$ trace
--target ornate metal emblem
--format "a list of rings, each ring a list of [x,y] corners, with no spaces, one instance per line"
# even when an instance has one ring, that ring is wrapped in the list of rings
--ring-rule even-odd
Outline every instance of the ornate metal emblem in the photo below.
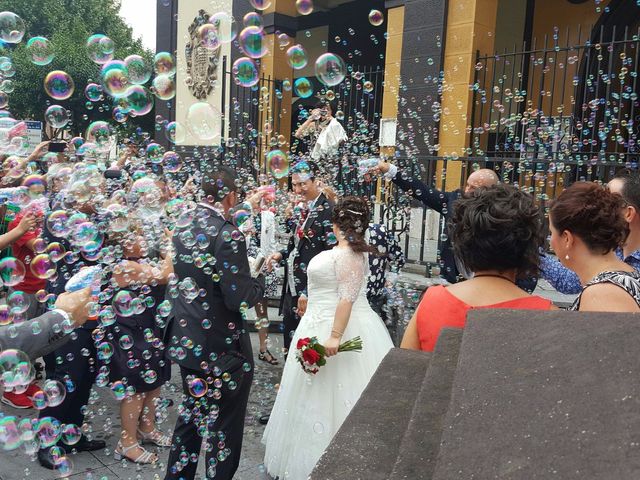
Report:
[[[213,90],[217,77],[217,68],[220,57],[220,48],[213,50],[203,46],[198,34],[200,27],[207,22],[209,15],[205,11],[201,9],[188,30],[190,39],[185,48],[185,53],[187,68],[187,75],[186,82],[192,95],[199,100],[205,100]]]

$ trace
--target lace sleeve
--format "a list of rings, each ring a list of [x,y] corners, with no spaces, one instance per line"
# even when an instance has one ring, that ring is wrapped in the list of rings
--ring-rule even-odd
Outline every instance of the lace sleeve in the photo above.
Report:
[[[335,258],[335,264],[337,283],[337,291],[339,300],[347,300],[351,302],[355,302],[364,283],[365,279],[365,255],[361,253],[356,253],[350,250],[338,249]]]

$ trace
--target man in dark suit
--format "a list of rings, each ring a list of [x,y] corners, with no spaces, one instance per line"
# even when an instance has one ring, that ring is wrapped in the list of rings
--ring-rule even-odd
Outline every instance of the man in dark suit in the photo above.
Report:
[[[168,461],[166,479],[193,479],[196,473],[198,459],[204,434],[206,442],[206,477],[224,480],[230,480],[236,471],[240,460],[245,415],[253,373],[253,355],[249,336],[245,323],[245,312],[263,298],[264,280],[262,275],[252,278],[248,261],[245,239],[237,228],[227,220],[237,202],[236,173],[228,167],[220,167],[214,171],[203,174],[202,186],[204,201],[199,203],[191,224],[177,230],[174,235],[176,284],[169,286],[169,290],[175,289],[175,297],[165,336],[168,357],[180,366],[184,397],[173,435],[172,447]]]
[[[317,170],[314,164],[305,162],[300,162],[291,169],[292,188],[294,192],[302,201],[302,205],[293,224],[293,233],[285,250],[275,253],[268,257],[266,263],[268,269],[272,268],[272,262],[279,263],[285,261],[285,278],[280,306],[280,310],[283,316],[284,332],[284,346],[288,351],[292,337],[306,309],[307,303],[307,268],[311,260],[320,252],[331,249],[336,243],[337,239],[333,238],[331,217],[334,205],[328,199],[322,191],[317,175]]]
[[[495,172],[489,169],[480,169],[474,172],[469,176],[463,189],[457,189],[451,192],[444,192],[430,187],[419,180],[412,178],[406,178],[398,172],[398,168],[390,163],[380,162],[377,168],[387,179],[391,180],[402,190],[421,202],[427,207],[432,209],[444,216],[445,226],[453,212],[453,203],[463,195],[468,194],[481,187],[489,187],[498,183],[499,179]],[[440,241],[440,254],[441,276],[451,283],[455,283],[469,274],[461,271],[462,266],[457,263],[453,251],[451,241],[448,236]]]

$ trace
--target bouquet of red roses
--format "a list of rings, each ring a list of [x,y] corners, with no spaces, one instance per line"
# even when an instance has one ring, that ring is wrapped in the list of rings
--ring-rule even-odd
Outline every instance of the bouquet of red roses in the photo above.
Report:
[[[325,347],[318,341],[317,337],[306,337],[298,340],[297,345],[296,358],[306,373],[315,374],[320,370],[318,369],[326,364],[326,356]],[[339,345],[338,352],[344,352],[351,351],[360,352],[362,349],[362,341],[360,337],[356,337]]]

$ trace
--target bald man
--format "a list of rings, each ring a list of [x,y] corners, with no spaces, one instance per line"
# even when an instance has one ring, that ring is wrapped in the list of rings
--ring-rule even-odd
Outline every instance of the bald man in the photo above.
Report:
[[[381,161],[373,170],[382,173],[388,179],[392,181],[402,190],[423,203],[427,207],[439,212],[443,217],[446,224],[453,211],[453,203],[463,195],[467,195],[479,188],[492,186],[499,183],[499,178],[493,170],[487,169],[480,169],[475,171],[468,177],[463,190],[459,189],[449,192],[443,192],[431,187],[416,179],[406,178],[398,174],[398,167],[389,163]],[[464,269],[454,258],[451,241],[448,237],[440,242],[440,254],[441,276],[451,283],[455,283],[467,276],[467,272],[460,272]]]

